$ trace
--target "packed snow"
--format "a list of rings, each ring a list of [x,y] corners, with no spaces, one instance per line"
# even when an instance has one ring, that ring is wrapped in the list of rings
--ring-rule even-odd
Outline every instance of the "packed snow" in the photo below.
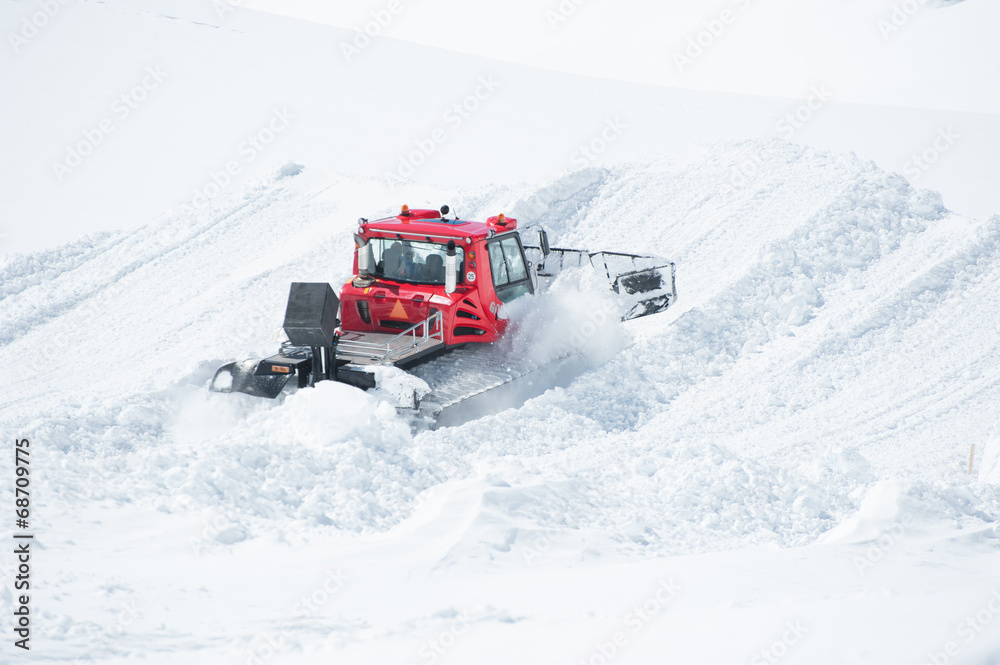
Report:
[[[0,433],[31,440],[32,651],[12,646],[14,548],[0,549],[0,615],[6,617],[0,663],[349,663],[914,663],[983,665],[1000,661],[1000,376],[1000,206],[988,182],[996,167],[997,128],[991,92],[953,100],[957,112],[832,103],[792,137],[775,138],[774,121],[807,101],[748,96],[715,73],[692,87],[727,89],[725,94],[657,87],[530,69],[511,54],[492,60],[463,36],[453,48],[380,38],[348,68],[337,49],[354,19],[332,10],[336,29],[264,14],[236,3],[148,0],[59,2],[60,14],[0,70],[0,78],[31,103],[5,104],[0,116],[15,132],[0,164],[5,230],[21,251],[0,255]],[[420,430],[394,404],[426,385],[388,367],[369,393],[330,381],[268,400],[207,390],[220,364],[275,351],[290,281],[342,283],[349,278],[357,218],[393,214],[401,206],[451,207],[466,219],[501,213],[547,227],[552,246],[658,255],[676,262],[678,299],[665,313],[622,323],[614,295],[589,271],[567,271],[540,295],[508,304],[512,333],[497,350],[539,364],[576,352],[587,367],[561,387],[454,427]],[[112,99],[147,76],[149,99],[57,187],[50,166],[87,127],[98,127]],[[500,90],[405,183],[385,176],[492,72]],[[959,119],[963,137],[924,178],[902,172],[906,157]],[[971,0],[921,10],[900,52],[913,52],[934,11],[952,26],[995,11]],[[266,125],[282,136],[249,159],[238,145]],[[856,100],[916,99],[906,80],[883,96],[859,80]],[[574,152],[607,128],[613,138],[593,160]],[[15,480],[9,454],[0,469],[0,493],[11,507]],[[995,50],[978,43],[970,78],[989,70]],[[207,188],[232,159],[240,160],[226,185]],[[303,4],[247,3],[297,16]],[[29,2],[10,2],[1,11],[16,24]],[[579,39],[584,21],[558,37]],[[761,6],[758,22],[782,8]],[[554,57],[550,69],[577,71]],[[13,517],[0,534],[11,544]],[[852,53],[848,73],[865,64]]]
[[[459,662],[576,660],[628,622],[627,603],[655,599],[661,576],[680,586],[660,595],[666,615],[620,650],[621,662],[644,662],[655,653],[690,663],[716,656],[749,660],[799,614],[811,626],[795,661],[909,662],[941,641],[934,627],[973,611],[1000,582],[989,561],[997,546],[996,378],[999,218],[973,221],[948,212],[938,196],[857,158],[768,141],[710,145],[651,161],[578,171],[539,185],[422,191],[476,219],[503,209],[546,222],[555,245],[665,253],[678,263],[679,302],[666,313],[622,324],[601,315],[607,306],[583,273],[514,308],[513,352],[552,348],[584,329],[592,368],[573,382],[515,408],[456,427],[414,434],[389,401],[334,382],[269,400],[206,391],[215,368],[228,360],[270,351],[290,280],[346,280],[356,214],[378,183],[285,166],[200,214],[181,211],[129,231],[102,234],[4,264],[0,363],[21,369],[3,376],[3,431],[31,437],[46,589],[37,592],[39,650],[58,660],[79,657],[132,602],[142,614],[93,658],[100,662],[168,662],[180,653],[202,662],[250,662],[267,650],[269,629],[282,638],[272,662],[420,662],[428,639],[468,622],[468,639],[445,657]],[[313,614],[287,609],[339,567],[350,580]],[[924,641],[865,624],[878,607],[926,628]],[[847,652],[830,651],[820,621],[848,621]],[[766,156],[762,167],[724,187],[748,147]],[[968,654],[1000,654],[1000,640],[985,631]],[[726,645],[706,645],[708,627],[697,618],[734,633]],[[968,557],[953,587],[943,582],[954,563],[941,549]],[[745,603],[766,608],[758,630],[743,624]],[[916,575],[927,560],[944,569],[927,589]],[[548,635],[560,645],[538,650],[498,645],[546,643]],[[978,474],[967,476],[969,448],[976,442]],[[2,612],[9,615],[13,598],[5,588]],[[563,314],[545,318],[555,301]],[[807,587],[816,598],[794,600]]]

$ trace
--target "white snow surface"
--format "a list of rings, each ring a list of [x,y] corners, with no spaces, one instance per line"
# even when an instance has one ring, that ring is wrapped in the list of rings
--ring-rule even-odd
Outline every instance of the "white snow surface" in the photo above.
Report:
[[[494,5],[447,0],[400,0],[401,11],[360,53],[346,56],[342,47],[363,41],[355,30],[389,4],[271,0],[58,0],[59,11],[35,30],[40,0],[6,0],[0,4],[0,87],[8,103],[0,104],[0,125],[7,127],[0,164],[0,254],[52,249],[91,232],[129,229],[177,207],[234,191],[290,159],[319,170],[387,179],[387,173],[419,183],[474,187],[518,181],[536,183],[588,165],[598,167],[659,157],[702,142],[779,138],[835,152],[853,152],[909,179],[913,185],[940,191],[948,208],[975,218],[1000,212],[1000,191],[988,184],[1000,180],[1000,87],[1000,46],[988,29],[1000,19],[1000,7],[988,0],[968,0],[945,8],[911,0],[920,9],[889,39],[882,38],[876,23],[892,16],[897,0],[792,2],[587,2],[559,30],[549,30],[544,13],[581,0],[546,3],[517,0]],[[672,55],[726,9],[740,16],[683,75],[678,77]],[[257,7],[299,15],[307,3],[320,21],[335,13],[334,27],[256,11]],[[399,206],[403,187],[364,202],[362,209]],[[763,157],[752,151],[732,162],[737,170],[753,170]],[[34,36],[22,43],[10,43],[28,23]]]
[[[1000,662],[1000,375],[999,173],[997,5],[982,0],[874,3],[510,2],[489,7],[449,0],[400,1],[398,15],[357,55],[343,55],[366,21],[391,3],[320,3],[307,0],[10,0],[0,4],[3,149],[0,162],[0,434],[31,439],[32,650],[13,647],[14,548],[0,547],[0,663],[288,664],[371,663],[839,663],[985,665]],[[499,348],[537,363],[577,350],[591,367],[568,385],[461,427],[414,433],[391,404],[426,385],[389,367],[369,394],[333,382],[268,400],[207,391],[214,369],[228,361],[272,353],[291,281],[346,281],[356,218],[388,215],[401,206],[450,206],[467,219],[503,213],[548,227],[553,245],[662,255],[676,262],[679,299],[667,312],[622,324],[610,293],[587,271],[566,273],[545,294],[508,305],[514,333]],[[738,16],[688,70],[678,72],[671,55],[728,8]],[[67,176],[52,169],[106,121],[114,125]],[[13,454],[3,454],[0,481],[5,510],[14,504]],[[21,44],[10,40],[46,10],[45,25]],[[274,140],[251,152],[245,141],[267,129]],[[901,28],[883,37],[878,23],[895,15]],[[446,136],[421,158],[420,149],[441,128]],[[551,11],[569,12],[566,23],[550,26]],[[114,102],[138,93],[125,115]],[[392,181],[410,159],[406,184]],[[455,122],[455,104],[475,106]]]
[[[533,0],[509,0],[501,5],[474,8],[461,0],[421,0],[419,5],[401,0],[391,20],[384,19],[385,6],[301,0],[246,0],[241,6],[359,31],[376,32],[371,23],[381,18],[385,25],[375,26],[379,35],[527,65],[606,78],[677,87],[798,98],[805,82],[818,74],[844,99],[863,104],[951,108],[993,113],[1000,111],[1000,90],[993,84],[1000,61],[1000,46],[985,36],[981,26],[997,23],[1000,10],[994,3],[972,0],[915,0],[911,3],[883,0],[860,3],[819,0],[813,2],[736,0],[722,2],[623,0],[611,4],[578,0],[542,4]]]
[[[491,417],[415,436],[386,400],[336,383],[286,393],[275,401],[207,392],[213,371],[225,361],[270,352],[290,281],[342,282],[348,277],[355,220],[388,195],[383,181],[289,164],[217,200],[203,213],[181,210],[131,230],[100,233],[49,251],[6,257],[0,269],[0,426],[5,438],[30,437],[37,576],[34,649],[51,662],[242,663],[579,662],[766,662],[761,653],[800,663],[912,663],[957,645],[956,662],[993,663],[1000,653],[991,593],[1000,594],[996,432],[1000,357],[1000,217],[973,220],[951,213],[938,196],[858,158],[773,140],[703,144],[659,158],[574,171],[535,185],[405,189],[409,205],[448,203],[467,218],[499,213],[547,224],[553,245],[661,254],[677,262],[679,301],[666,313],[623,324],[605,321],[582,343],[594,367],[571,384]],[[558,285],[558,313],[544,300],[516,304],[514,351],[555,348],[554,330],[570,338],[607,307],[582,277]],[[752,152],[762,165],[734,180],[733,168]],[[0,615],[11,616],[13,599],[7,582],[0,592]],[[4,643],[4,658],[33,662]],[[12,497],[13,474],[2,474],[0,487]],[[977,444],[974,474],[968,475],[970,445]],[[8,551],[0,561],[7,573],[15,563]],[[969,616],[981,630],[962,631]]]

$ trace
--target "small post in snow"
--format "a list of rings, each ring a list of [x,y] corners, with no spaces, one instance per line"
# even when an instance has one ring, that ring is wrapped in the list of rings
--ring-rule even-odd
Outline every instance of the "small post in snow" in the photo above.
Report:
[[[972,475],[973,471],[973,467],[975,450],[975,444],[973,443],[970,450],[968,470],[968,475]]]

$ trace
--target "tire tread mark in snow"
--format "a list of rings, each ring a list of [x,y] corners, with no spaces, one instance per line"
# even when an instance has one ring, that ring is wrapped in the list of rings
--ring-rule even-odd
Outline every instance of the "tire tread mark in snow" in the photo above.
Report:
[[[6,326],[6,334],[0,333],[0,343],[9,344],[29,333],[33,328],[47,323],[72,310],[81,304],[88,301],[142,267],[149,265],[182,248],[196,238],[220,226],[252,205],[272,199],[276,199],[285,190],[280,187],[265,189],[257,196],[244,201],[234,208],[218,216],[212,221],[160,248],[154,253],[134,260],[116,271],[110,276],[82,293],[75,294],[68,304],[66,301],[50,301],[47,307],[33,309],[31,317],[9,322]],[[64,275],[85,267],[93,260],[128,240],[136,239],[149,230],[149,226],[143,226],[121,237],[113,246],[106,248],[103,252],[93,255],[71,269],[62,272],[53,278]],[[39,287],[43,284],[35,284],[21,292],[27,294],[34,287]],[[273,205],[276,201],[272,200],[265,205]]]

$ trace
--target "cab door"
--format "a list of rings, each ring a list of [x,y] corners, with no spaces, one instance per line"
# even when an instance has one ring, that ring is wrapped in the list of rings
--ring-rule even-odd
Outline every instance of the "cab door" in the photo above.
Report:
[[[533,287],[523,249],[518,233],[511,233],[495,237],[487,241],[487,250],[494,289],[499,300],[505,304],[523,295],[533,293]]]

